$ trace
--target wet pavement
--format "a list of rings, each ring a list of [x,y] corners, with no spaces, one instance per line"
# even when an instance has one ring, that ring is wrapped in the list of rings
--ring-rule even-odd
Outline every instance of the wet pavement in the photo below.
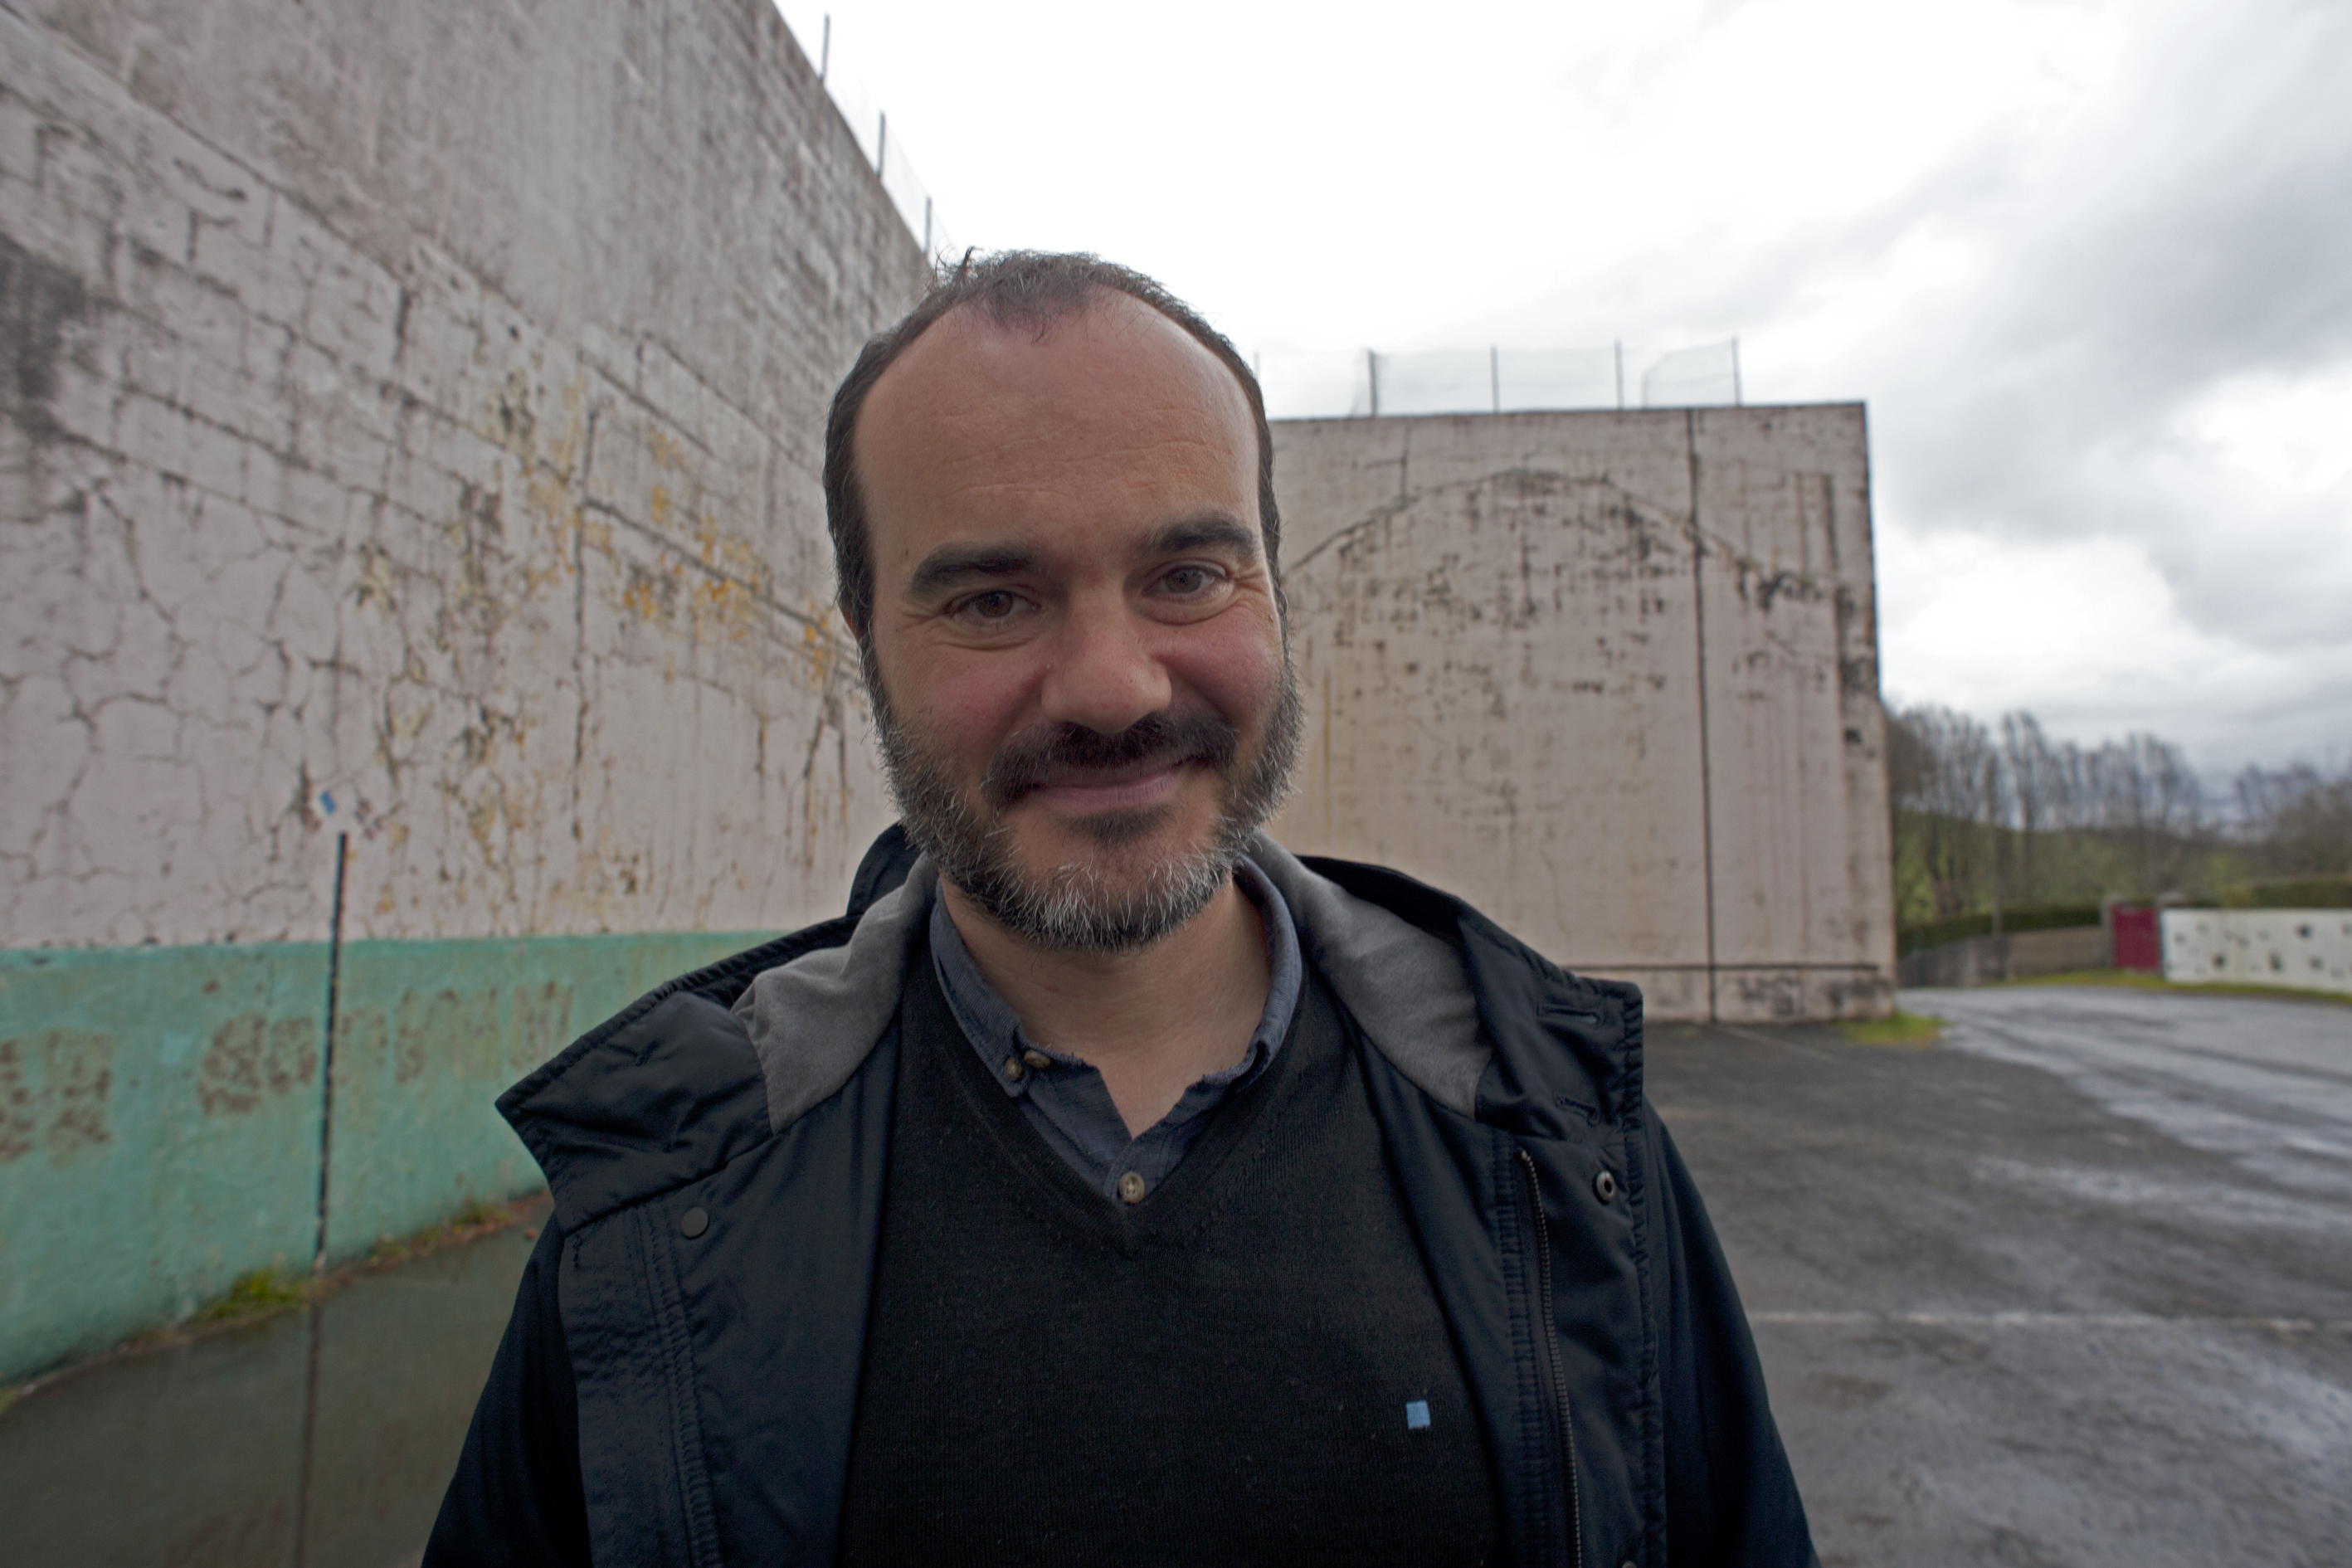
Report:
[[[1906,993],[1904,1005],[1955,1020],[1936,1047],[1857,1046],[1833,1030],[1659,1027],[1652,1037],[1650,1090],[1698,1176],[1750,1308],[1776,1409],[1827,1565],[2352,1564],[2352,1007],[2081,987]],[[416,1559],[531,1244],[520,1227],[353,1281],[315,1310],[89,1369],[39,1388],[0,1415],[0,1558],[21,1566],[393,1568]]]
[[[314,1307],[143,1353],[98,1363],[35,1388],[0,1415],[0,1491],[6,1497],[0,1555],[13,1568],[393,1568],[416,1562],[446,1485],[530,1247],[535,1219],[523,1225],[352,1280]]]
[[[1906,993],[1904,1006],[1954,1021],[1935,1047],[1857,1046],[1831,1029],[1659,1029],[1653,1037],[1649,1088],[1697,1174],[1749,1306],[1774,1404],[1828,1565],[2352,1563],[2352,1007],[2077,986]]]

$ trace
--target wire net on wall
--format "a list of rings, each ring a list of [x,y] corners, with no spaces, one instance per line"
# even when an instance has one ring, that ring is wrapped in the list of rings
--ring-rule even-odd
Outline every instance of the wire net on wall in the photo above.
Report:
[[[1491,348],[1389,353],[1373,351],[1286,352],[1262,353],[1255,361],[1271,418],[1298,418],[1735,405],[1742,401],[1736,339],[1634,361],[1622,346],[1543,350]]]

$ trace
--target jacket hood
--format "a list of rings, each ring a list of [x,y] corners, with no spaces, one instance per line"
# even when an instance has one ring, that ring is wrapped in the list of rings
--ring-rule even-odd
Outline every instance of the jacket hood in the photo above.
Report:
[[[905,966],[922,932],[937,876],[894,826],[870,851],[857,879],[851,913],[668,982],[594,1029],[501,1096],[498,1106],[545,1172],[565,1229],[704,1175],[782,1131],[843,1088],[885,1036],[897,1011]],[[1564,1138],[1575,1126],[1632,1116],[1640,1103],[1640,992],[1627,984],[1577,978],[1524,946],[1462,901],[1393,871],[1340,861],[1297,858],[1261,834],[1246,851],[1289,903],[1304,951],[1375,1048],[1440,1108],[1527,1137]]]

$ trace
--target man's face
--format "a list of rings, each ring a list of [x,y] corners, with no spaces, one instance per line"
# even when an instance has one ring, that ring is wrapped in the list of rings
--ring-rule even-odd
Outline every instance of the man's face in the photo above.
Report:
[[[1223,364],[1175,324],[1128,296],[1110,293],[1045,331],[998,328],[969,310],[952,312],[926,331],[877,383],[859,417],[854,454],[869,522],[876,585],[866,664],[891,778],[911,836],[968,899],[1015,933],[1043,945],[1118,952],[1155,941],[1197,913],[1223,884],[1234,853],[1278,802],[1297,745],[1297,705],[1258,518],[1255,427],[1241,389]]]

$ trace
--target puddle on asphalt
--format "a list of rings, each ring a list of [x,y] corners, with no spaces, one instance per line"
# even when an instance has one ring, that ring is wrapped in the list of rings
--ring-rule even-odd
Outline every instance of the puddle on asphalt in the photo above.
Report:
[[[86,1370],[31,1392],[0,1415],[0,1491],[8,1499],[1,1554],[16,1568],[396,1568],[416,1561],[436,1512],[531,1247],[537,1216],[521,1226],[383,1271],[360,1276],[312,1309]]]

